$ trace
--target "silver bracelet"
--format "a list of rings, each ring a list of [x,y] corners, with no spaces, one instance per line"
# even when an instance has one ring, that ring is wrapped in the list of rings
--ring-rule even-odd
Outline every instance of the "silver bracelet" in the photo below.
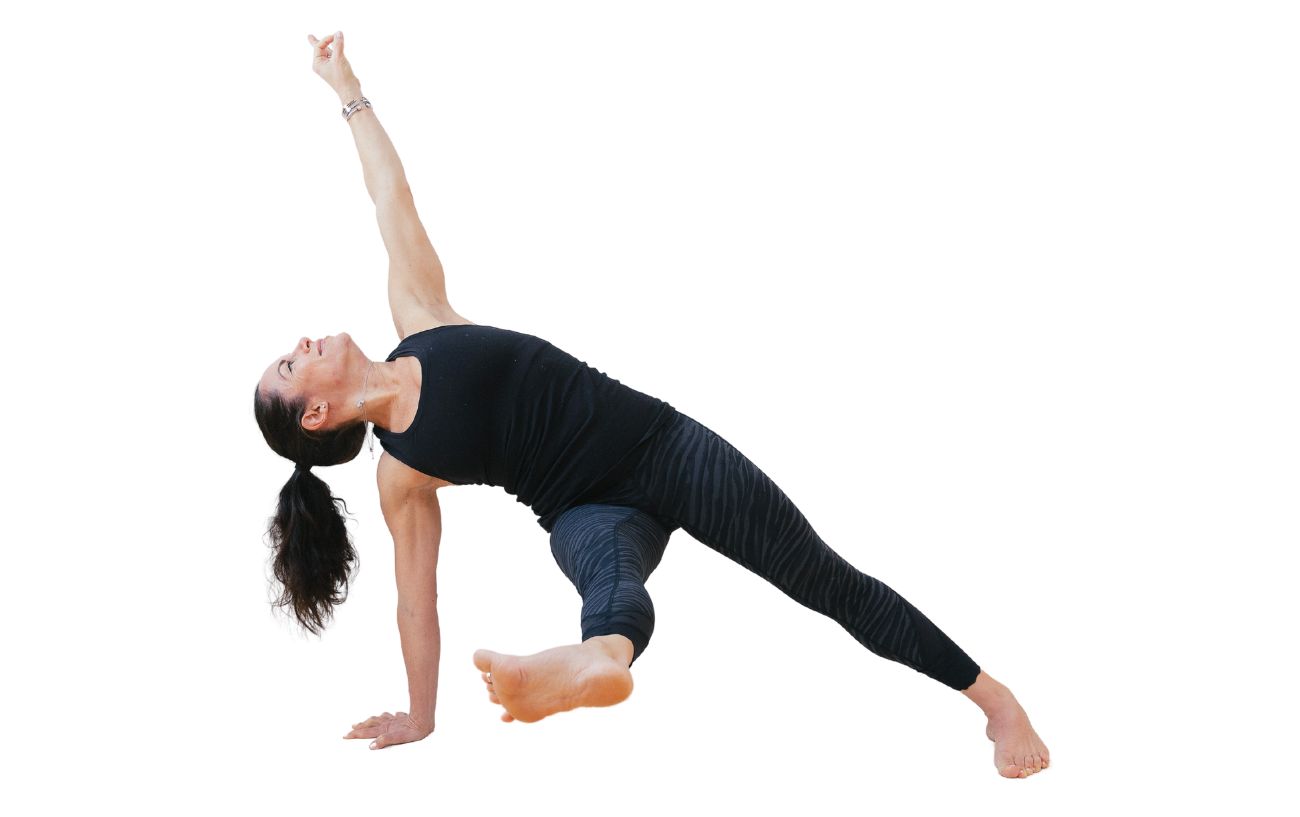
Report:
[[[352,115],[363,107],[368,108],[373,108],[372,103],[363,96],[350,102],[343,108],[341,113],[346,122]]]

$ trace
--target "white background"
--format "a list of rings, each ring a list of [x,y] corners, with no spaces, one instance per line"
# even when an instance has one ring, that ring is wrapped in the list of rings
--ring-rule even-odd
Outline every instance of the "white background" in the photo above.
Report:
[[[1297,25],[1285,3],[1127,2],[1086,3],[387,3],[179,4],[44,4],[5,12],[3,159],[6,582],[3,594],[4,799],[34,814],[121,804],[145,814],[479,813],[848,813],[1089,814],[1173,807],[1265,809],[1295,771],[1293,550],[1297,544]],[[251,391],[265,365],[301,337],[347,331],[376,360],[397,344],[385,302],[386,259],[352,140],[333,93],[311,70],[307,36],[342,28],[355,71],[402,157],[423,220],[445,264],[451,301],[469,320],[534,333],[714,428],[777,480],[833,547],[904,594],[1017,694],[1052,751],[1053,768],[1025,782],[998,778],[980,711],[956,691],[865,651],[848,634],[679,531],[649,585],[660,616],[628,703],[527,724],[501,724],[469,660],[476,647],[523,653],[577,640],[579,602],[529,510],[493,487],[444,490],[440,589],[444,644],[437,731],[425,741],[375,752],[339,737],[364,716],[407,708],[390,552],[369,457],[319,472],[352,509],[362,570],[323,639],[305,638],[270,612],[265,524],[291,467],[265,447],[251,415]]]

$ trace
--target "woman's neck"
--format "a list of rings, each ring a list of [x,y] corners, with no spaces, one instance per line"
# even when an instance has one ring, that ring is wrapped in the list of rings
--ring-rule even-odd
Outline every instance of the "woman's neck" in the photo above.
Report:
[[[405,430],[414,418],[418,407],[421,385],[421,369],[415,357],[405,356],[392,361],[376,361],[362,381],[363,390],[359,389],[357,398],[365,401],[363,407],[356,409],[358,418],[362,418],[385,430],[400,432]]]

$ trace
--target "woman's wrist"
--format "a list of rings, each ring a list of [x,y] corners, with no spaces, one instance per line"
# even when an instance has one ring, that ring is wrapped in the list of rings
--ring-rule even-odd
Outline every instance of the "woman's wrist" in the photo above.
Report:
[[[412,711],[409,716],[413,724],[430,734],[435,730],[435,720],[433,712],[420,712]]]
[[[341,102],[345,105],[361,97],[362,95],[359,81],[353,81],[353,82],[342,84],[335,89]]]

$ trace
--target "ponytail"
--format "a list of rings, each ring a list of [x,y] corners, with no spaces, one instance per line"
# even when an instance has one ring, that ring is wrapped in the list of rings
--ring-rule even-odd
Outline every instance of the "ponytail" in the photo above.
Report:
[[[325,482],[305,468],[296,468],[280,492],[277,509],[268,529],[274,550],[272,569],[274,577],[282,586],[282,593],[273,603],[276,607],[287,608],[307,631],[318,635],[332,616],[332,608],[346,600],[348,586],[358,559],[339,509],[347,510],[344,500],[333,496]]]
[[[280,492],[277,507],[267,530],[274,552],[271,562],[273,576],[283,587],[273,606],[288,609],[303,628],[318,635],[332,616],[334,606],[346,600],[349,584],[360,563],[345,524],[346,502],[332,495],[327,484],[309,470],[314,465],[334,465],[352,460],[360,451],[366,434],[366,423],[358,421],[344,427],[323,432],[309,432],[299,423],[305,409],[305,401],[286,401],[274,392],[264,396],[260,389],[255,390],[254,413],[264,437],[271,448],[297,465]]]

